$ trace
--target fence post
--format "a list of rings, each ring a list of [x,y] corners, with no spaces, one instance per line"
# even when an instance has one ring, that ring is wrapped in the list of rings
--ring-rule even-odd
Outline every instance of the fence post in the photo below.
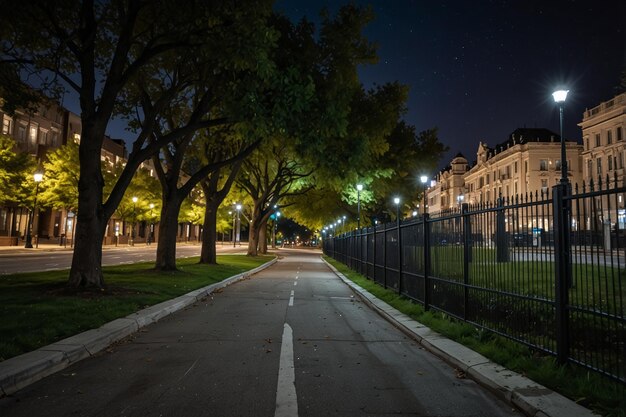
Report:
[[[363,256],[363,229],[361,229],[361,245],[359,250],[361,251],[361,269],[359,272],[365,276],[367,279],[367,269],[368,249],[367,244],[368,246],[368,240],[367,227],[365,230],[365,256]],[[365,267],[365,273],[363,274],[363,267]]]
[[[430,281],[429,276],[431,260],[430,247],[430,233],[429,214],[425,213],[423,216],[423,238],[424,260],[424,308],[426,311],[429,310],[430,300]]]
[[[463,242],[463,263],[464,297],[463,316],[464,320],[467,320],[469,307],[468,308],[469,300],[469,266],[471,249],[469,241],[470,239],[469,221],[468,208],[469,207],[468,203],[463,203],[461,206],[461,218]]]
[[[375,283],[376,279],[376,224],[375,224],[371,227],[373,227],[373,249],[372,260],[373,268],[372,279]]]
[[[506,230],[505,214],[503,206],[504,206],[504,199],[500,196],[497,201],[498,205],[498,209],[496,213],[496,248],[497,262],[509,262],[509,255],[508,240]]]
[[[386,249],[387,243],[387,223],[383,223],[383,246],[382,244],[383,251],[383,281],[384,287],[386,290],[387,286],[387,261],[386,257],[387,253]]]
[[[555,281],[555,304],[556,334],[556,346],[557,362],[562,365],[568,362],[570,346],[569,327],[569,312],[568,308],[569,300],[569,288],[571,280],[571,273],[569,261],[569,253],[570,249],[569,238],[569,204],[565,199],[568,195],[569,187],[569,183],[560,183],[553,187],[553,218],[554,229]]]
[[[401,229],[401,225],[400,218],[401,217],[397,216],[397,233],[398,255],[398,294],[402,294],[402,248]]]

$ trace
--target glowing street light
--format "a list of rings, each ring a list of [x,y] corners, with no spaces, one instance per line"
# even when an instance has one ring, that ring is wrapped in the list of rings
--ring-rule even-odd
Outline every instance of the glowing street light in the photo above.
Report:
[[[395,197],[393,201],[396,206],[396,216],[399,222],[399,209],[400,199],[399,197]]]
[[[234,246],[235,248],[238,238],[240,242],[239,232],[240,234],[240,212],[242,208],[242,204],[236,204],[235,206],[236,212],[236,216],[234,220],[233,235],[234,233],[233,240],[233,248]]]
[[[565,143],[563,135],[563,107],[569,90],[557,90],[552,94],[555,102],[559,105],[560,136],[561,150],[561,176],[560,183],[568,183],[567,170],[568,172],[567,165],[566,152]]]
[[[361,230],[360,229],[360,193],[363,189],[363,184],[358,184],[356,185],[357,193],[357,229]]]
[[[421,175],[423,176],[420,176],[420,182],[422,183],[423,187],[423,200],[424,210],[424,214],[426,214],[426,186],[428,179],[429,178],[425,175]]]
[[[131,238],[130,242],[131,246],[134,246],[135,229],[136,215],[136,203],[138,202],[138,198],[135,196],[132,197],[133,207],[132,217],[131,232]]]
[[[154,202],[149,204],[150,212],[150,231],[148,241],[148,245],[152,244],[151,243],[154,239],[154,225],[153,210],[155,206]]]
[[[33,248],[32,243],[32,233],[33,217],[37,207],[37,203],[39,184],[43,178],[43,172],[37,171],[33,174],[33,178],[36,184],[36,189],[34,202],[32,211],[29,213],[27,229],[26,234],[25,248]]]

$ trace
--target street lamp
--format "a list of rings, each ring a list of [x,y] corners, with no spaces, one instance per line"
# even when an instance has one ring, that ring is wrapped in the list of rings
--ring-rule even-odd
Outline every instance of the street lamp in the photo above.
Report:
[[[459,207],[460,207],[463,202],[464,198],[464,194],[463,196],[462,194],[457,196],[457,200]]]
[[[241,204],[237,204],[236,206],[237,214],[237,219],[236,217],[237,225],[237,230],[236,241],[238,238],[239,242],[239,245],[241,245],[240,240],[240,227],[241,229],[240,222],[240,212],[242,208],[242,206]]]
[[[357,191],[357,229],[361,230],[360,229],[360,193],[363,189],[363,185],[362,184],[358,184],[356,185]]]
[[[29,214],[27,227],[26,236],[25,248],[33,248],[32,243],[32,233],[31,228],[32,230],[33,217],[36,210],[38,193],[39,185],[43,178],[43,172],[37,171],[33,174],[33,178],[36,184],[36,188],[35,197],[32,210]]]
[[[396,206],[396,215],[398,222],[399,220],[399,209],[400,199],[399,197],[395,197],[393,201]]]
[[[274,217],[274,225],[272,229],[272,243],[274,250],[276,247],[276,237],[278,218],[280,217],[281,213],[278,211],[276,211]]]
[[[138,200],[139,199],[135,196],[132,197],[133,206],[131,235],[131,246],[134,246],[135,229],[136,215],[136,204]]]
[[[426,186],[428,179],[429,178],[425,175],[421,175],[423,176],[420,176],[420,182],[422,183],[423,187],[423,200],[424,210],[424,214],[426,214]]]
[[[563,135],[563,106],[567,96],[569,90],[558,90],[552,94],[555,102],[559,105],[560,136],[561,150],[561,176],[560,183],[568,183],[567,170],[567,163],[566,154],[565,143]]]
[[[150,232],[148,241],[148,245],[152,244],[151,243],[154,239],[154,225],[153,210],[155,206],[154,202],[149,204],[150,212]]]

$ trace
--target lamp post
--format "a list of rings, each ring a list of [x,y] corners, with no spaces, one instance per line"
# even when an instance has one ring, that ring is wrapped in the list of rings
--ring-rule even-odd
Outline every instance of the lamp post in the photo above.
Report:
[[[239,245],[241,245],[240,240],[240,212],[242,208],[242,206],[241,204],[237,204],[236,206],[237,214],[237,231],[236,240],[239,240]]]
[[[150,231],[148,241],[148,245],[150,245],[154,239],[154,225],[153,210],[155,206],[152,202],[149,206],[150,210]]]
[[[361,230],[360,229],[360,193],[363,189],[363,185],[362,184],[358,184],[356,185],[357,193],[357,229]]]
[[[396,214],[397,220],[399,223],[399,209],[400,199],[399,197],[395,197],[393,201],[396,206]]]
[[[275,215],[274,213],[274,224],[272,230],[272,246],[275,250],[276,246],[276,237],[278,218],[279,218],[281,214],[279,211],[276,211]]]
[[[426,214],[426,186],[428,179],[429,178],[425,175],[421,175],[423,176],[420,176],[420,182],[422,183],[423,187],[423,200],[424,210],[424,214]]]
[[[232,235],[233,247],[235,246],[234,242],[235,238],[235,215],[233,211],[229,211],[228,214],[231,215],[232,215],[233,221]]]
[[[132,219],[131,232],[131,246],[134,246],[135,229],[136,215],[136,204],[138,200],[139,199],[135,196],[132,197],[133,207]]]
[[[43,172],[36,171],[33,176],[33,178],[36,184],[36,188],[35,197],[32,210],[29,214],[27,227],[26,236],[25,248],[33,248],[32,243],[32,232],[33,220],[34,214],[36,210],[38,193],[39,184],[43,178]]]
[[[567,164],[565,143],[563,135],[563,107],[569,90],[558,90],[552,94],[555,102],[559,105],[560,136],[561,152],[561,176],[560,183],[568,183],[567,170]]]

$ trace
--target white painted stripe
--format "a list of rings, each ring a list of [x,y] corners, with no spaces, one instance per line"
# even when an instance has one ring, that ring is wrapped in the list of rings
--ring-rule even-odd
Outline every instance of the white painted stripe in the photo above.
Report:
[[[298,417],[298,412],[297,397],[295,385],[295,373],[293,343],[293,331],[289,325],[285,322],[282,338],[281,350],[279,364],[278,382],[277,387],[275,417]]]
[[[298,282],[296,282],[298,281],[294,282],[294,286],[297,286]]]
[[[294,302],[294,291],[292,290],[290,295],[289,304],[287,305],[292,306],[293,306]]]

